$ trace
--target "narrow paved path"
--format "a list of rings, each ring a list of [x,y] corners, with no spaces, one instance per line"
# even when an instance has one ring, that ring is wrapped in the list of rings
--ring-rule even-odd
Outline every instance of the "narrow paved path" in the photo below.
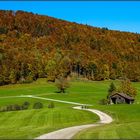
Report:
[[[32,98],[44,100],[58,102],[63,103],[76,105],[80,106],[84,105],[85,106],[93,106],[89,104],[84,104],[80,103],[67,101],[54,99],[50,98],[46,98],[32,95],[21,95],[19,96],[8,96],[0,97],[0,99],[9,98]]]
[[[45,100],[57,102],[69,104],[77,105],[80,106],[78,105],[83,106],[81,105],[89,106],[93,106],[89,104],[84,104],[80,103],[67,101],[59,100],[48,98],[41,97],[35,96],[31,96],[31,98],[33,98]]]
[[[94,124],[83,125],[70,127],[62,129],[52,132],[51,132],[47,134],[42,135],[34,139],[71,139],[75,134],[84,129],[91,127],[99,126],[104,124],[108,124],[112,122],[113,120],[110,116],[105,113],[102,112],[98,110],[92,109],[82,109],[81,106],[77,106],[79,107],[72,107],[75,109],[85,110],[89,111],[98,115],[100,119],[100,121]]]

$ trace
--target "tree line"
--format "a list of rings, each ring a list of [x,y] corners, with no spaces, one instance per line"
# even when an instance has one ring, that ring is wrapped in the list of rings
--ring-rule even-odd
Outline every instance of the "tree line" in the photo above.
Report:
[[[50,81],[54,81],[59,77],[65,77],[70,76],[74,74],[78,77],[81,76],[91,80],[101,80],[110,79],[127,78],[133,81],[140,81],[140,34],[126,32],[114,31],[109,30],[106,28],[98,28],[66,21],[54,18],[21,11],[13,12],[15,11],[5,11],[1,10],[0,13],[0,85],[20,83],[27,83],[37,79],[38,78],[46,78]]]

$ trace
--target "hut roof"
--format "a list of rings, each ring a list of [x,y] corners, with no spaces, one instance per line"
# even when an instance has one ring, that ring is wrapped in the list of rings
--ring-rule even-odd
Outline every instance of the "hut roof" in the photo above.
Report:
[[[133,97],[128,95],[124,93],[119,93],[117,92],[109,96],[112,97],[116,95],[119,95],[125,98],[130,100],[134,100],[134,98]]]

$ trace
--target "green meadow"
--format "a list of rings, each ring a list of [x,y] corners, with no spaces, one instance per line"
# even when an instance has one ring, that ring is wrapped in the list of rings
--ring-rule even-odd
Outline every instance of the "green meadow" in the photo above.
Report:
[[[105,125],[100,127],[86,129],[78,133],[74,138],[79,139],[102,139],[106,138],[115,139],[129,139],[140,138],[140,103],[139,105],[140,99],[140,83],[132,83],[137,88],[138,92],[136,99],[135,104],[129,105],[125,104],[111,105],[100,105],[99,100],[107,97],[107,91],[109,86],[112,81],[82,81],[78,80],[70,82],[70,87],[65,94],[57,93],[57,89],[53,83],[47,83],[45,79],[40,79],[30,84],[21,84],[1,86],[0,89],[0,107],[5,106],[11,104],[21,104],[26,101],[30,102],[30,108],[27,110],[18,111],[0,112],[0,139],[9,138],[34,138],[42,134],[46,133],[63,128],[71,126],[94,123],[100,119],[95,115],[90,112],[85,111],[81,110],[75,110],[71,107],[75,105],[54,102],[55,108],[48,108],[49,101],[42,100],[38,99],[26,98],[2,98],[7,96],[28,95],[34,95],[36,96],[62,100],[75,102],[82,103],[93,104],[92,108],[98,109],[103,111],[107,113],[112,116],[114,120],[112,124]],[[45,106],[41,109],[32,109],[32,107],[35,102],[40,102]],[[113,82],[118,86],[121,82],[117,80]]]

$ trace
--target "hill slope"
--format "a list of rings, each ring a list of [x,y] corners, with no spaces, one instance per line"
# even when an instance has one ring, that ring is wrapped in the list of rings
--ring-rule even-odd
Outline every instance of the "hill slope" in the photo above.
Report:
[[[81,75],[89,79],[94,80],[114,79],[122,77],[126,77],[133,81],[140,81],[140,35],[138,34],[108,30],[107,28],[102,28],[102,29],[61,20],[46,16],[43,16],[31,13],[20,11],[15,12],[11,11],[2,11],[1,9],[0,14],[0,85],[12,83],[23,82],[30,82],[40,77],[48,77],[49,80],[53,80],[60,75],[64,75],[66,76],[72,73],[77,73],[78,76]]]

